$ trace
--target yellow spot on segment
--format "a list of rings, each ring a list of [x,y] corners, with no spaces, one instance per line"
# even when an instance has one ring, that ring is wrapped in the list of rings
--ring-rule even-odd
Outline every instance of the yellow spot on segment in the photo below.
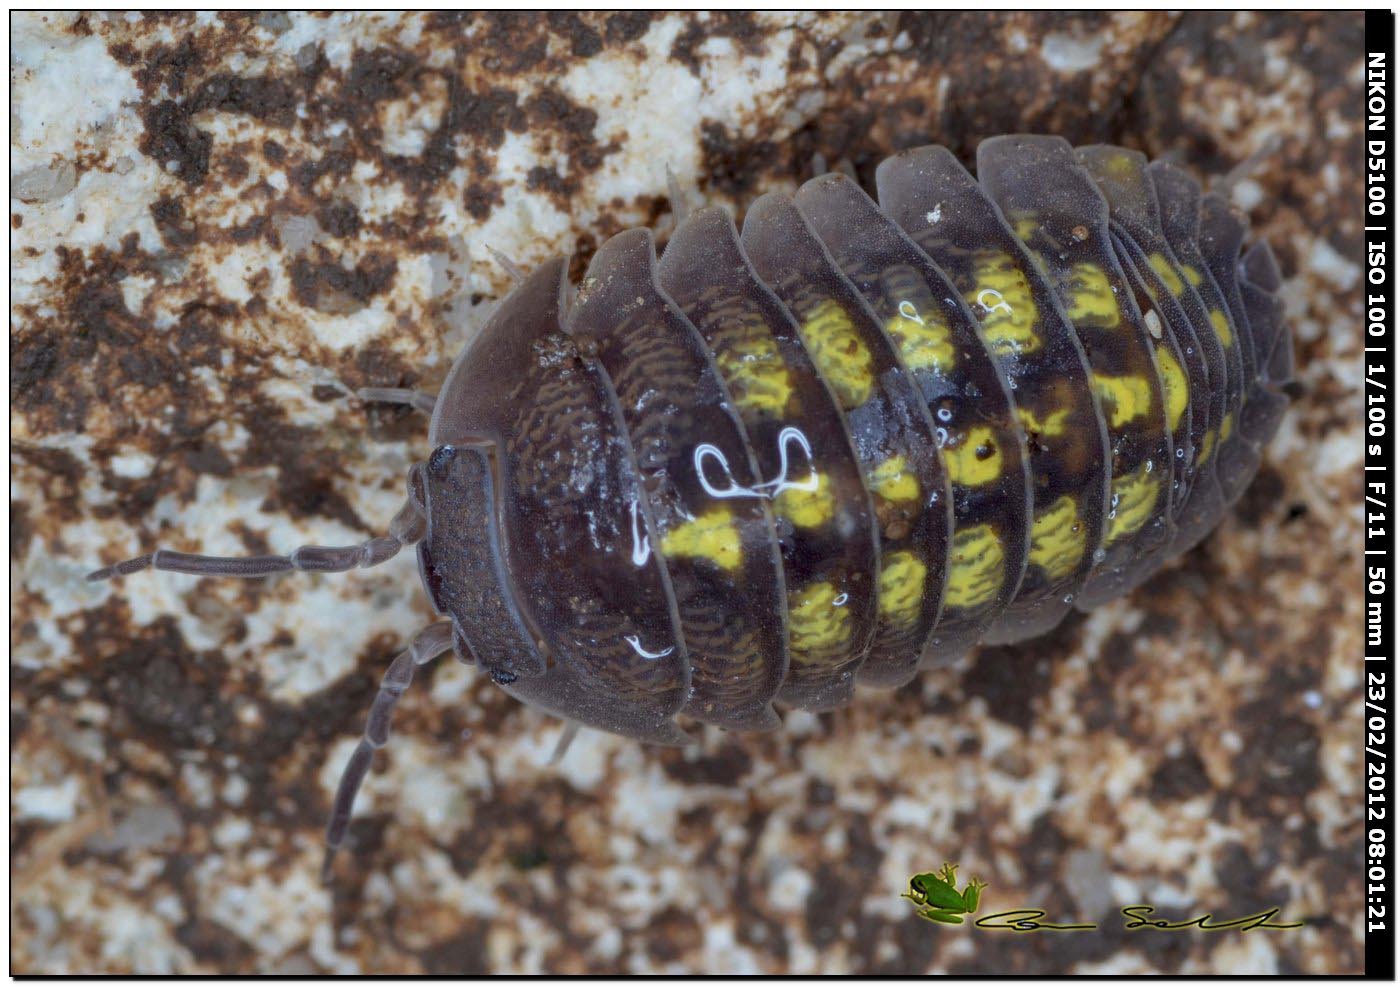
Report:
[[[1116,328],[1120,323],[1121,317],[1117,300],[1105,271],[1100,267],[1091,263],[1083,262],[1074,265],[1066,292],[1066,309],[1070,319],[1078,325],[1089,325],[1101,328]]]
[[[1182,278],[1173,262],[1163,254],[1159,252],[1155,252],[1148,257],[1149,264],[1173,296],[1178,296],[1182,294],[1185,288]]]
[[[820,580],[789,594],[789,645],[794,654],[812,654],[846,647],[851,635],[852,616],[843,599],[838,606],[837,600],[842,596],[827,582]]]
[[[955,609],[969,609],[981,606],[994,600],[1000,591],[1004,576],[1004,550],[1000,539],[990,524],[980,524],[955,533],[951,549],[945,598],[945,607]]]
[[[1120,184],[1135,187],[1140,186],[1140,173],[1136,164],[1131,155],[1123,153],[1113,153],[1108,155],[1105,161],[1105,169],[1108,175]]]
[[[739,532],[729,511],[723,507],[713,509],[666,532],[661,541],[661,553],[666,556],[704,559],[729,572],[737,572],[742,564],[742,551]]]
[[[1227,349],[1232,345],[1233,339],[1229,319],[1221,309],[1212,309],[1209,314],[1209,319],[1222,346]]]
[[[1231,437],[1234,425],[1234,412],[1232,411],[1226,415],[1222,423],[1220,431],[1220,441],[1226,441]]]
[[[1035,516],[1032,526],[1032,542],[1028,560],[1043,570],[1051,581],[1059,581],[1073,573],[1083,556],[1085,548],[1085,534],[1079,518],[1075,498],[1065,494]]]
[[[942,374],[950,372],[954,366],[955,352],[947,319],[938,311],[922,310],[911,301],[900,301],[895,314],[886,321],[885,328],[898,347],[906,365],[913,371],[927,370]]]
[[[1192,287],[1199,287],[1203,282],[1203,276],[1194,266],[1186,265],[1182,265],[1182,271],[1187,281]]]
[[[951,483],[963,486],[981,486],[994,480],[1001,474],[1004,457],[991,427],[977,426],[971,429],[958,444],[945,447],[941,451]]]
[[[827,475],[818,473],[813,477],[792,484],[781,490],[773,500],[774,513],[788,520],[796,527],[806,529],[819,528],[829,523],[834,517],[836,506]]]
[[[1151,408],[1153,395],[1151,384],[1144,376],[1130,375],[1118,377],[1093,372],[1095,388],[1099,394],[1103,409],[1111,426],[1120,427],[1137,418],[1147,415]]]
[[[816,306],[809,317],[800,324],[800,334],[815,364],[844,409],[849,410],[864,404],[871,396],[874,386],[871,355],[860,339],[851,320],[842,307],[832,300],[825,300]]]
[[[1161,492],[1160,481],[1148,471],[1145,464],[1133,472],[1113,479],[1111,489],[1110,511],[1108,525],[1104,538],[1105,546],[1134,533],[1143,527],[1151,517]]]
[[[921,613],[927,565],[910,551],[896,551],[884,558],[880,578],[878,604],[881,618],[897,627],[906,627],[916,623]]]
[[[1187,407],[1189,399],[1187,376],[1181,366],[1167,346],[1161,346],[1157,353],[1160,377],[1162,381],[1169,428],[1175,434]]]
[[[1217,440],[1217,433],[1213,430],[1207,432],[1203,438],[1201,448],[1195,462],[1198,467],[1209,460],[1214,451]]]
[[[1021,270],[1004,253],[981,256],[975,263],[973,288],[964,295],[972,311],[980,320],[982,333],[993,354],[1000,357],[1034,352],[1041,347],[1041,339],[1035,331],[1038,315],[1030,284]]]
[[[1039,417],[1033,409],[1023,405],[1018,405],[1016,410],[1018,417],[1027,433],[1047,437],[1055,437],[1065,434],[1067,420],[1071,413],[1071,409],[1059,409],[1052,411],[1044,418]]]
[[[1039,228],[1040,224],[1039,220],[1033,216],[1026,216],[1016,220],[1014,224],[1014,230],[1018,238],[1024,242],[1028,242],[1035,234]]]
[[[895,455],[883,461],[867,475],[867,484],[870,491],[891,502],[916,502],[920,496],[920,487],[917,478],[909,468],[905,456]]]
[[[786,408],[793,389],[787,366],[772,338],[766,334],[754,333],[716,351],[716,363],[737,404],[744,410],[773,415],[781,414]]]

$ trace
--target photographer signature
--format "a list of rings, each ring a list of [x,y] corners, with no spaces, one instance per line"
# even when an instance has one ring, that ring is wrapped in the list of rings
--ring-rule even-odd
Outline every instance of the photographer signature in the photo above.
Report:
[[[1207,931],[1239,930],[1244,931],[1259,929],[1281,930],[1302,927],[1304,922],[1273,922],[1280,912],[1277,907],[1264,911],[1224,921],[1216,921],[1213,914],[1207,913],[1194,918],[1176,921],[1150,917],[1156,909],[1150,905],[1141,904],[1122,907],[1120,911],[1124,918],[1124,928],[1128,930],[1144,930],[1178,931],[1192,929]],[[978,919],[973,923],[980,928],[1021,932],[1042,931],[1085,931],[1098,929],[1098,924],[1062,924],[1042,921],[1047,912],[1042,909],[1024,908],[995,913]]]

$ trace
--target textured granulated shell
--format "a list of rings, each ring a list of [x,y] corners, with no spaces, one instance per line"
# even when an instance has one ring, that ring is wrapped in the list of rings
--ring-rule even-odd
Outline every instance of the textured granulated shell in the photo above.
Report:
[[[633,229],[601,244],[574,299],[560,259],[525,277],[458,360],[436,403],[430,443],[438,449],[421,479],[427,527],[419,559],[433,603],[452,623],[460,654],[521,699],[583,724],[658,742],[679,742],[674,714],[741,730],[773,727],[772,702],[817,710],[845,705],[855,684],[902,685],[922,666],[950,663],[984,638],[1010,643],[1050,631],[1076,603],[1085,610],[1132,589],[1213,529],[1247,484],[1287,402],[1290,343],[1272,295],[1280,279],[1265,246],[1238,256],[1242,223],[1179,170],[1117,147],[1072,148],[1060,138],[1011,136],[983,142],[975,181],[945,148],[903,151],[876,168],[879,205],[844,175],[816,177],[790,198],[770,195],[747,210],[742,237],[726,211],[711,207],[679,223],[658,263],[649,232]],[[500,519],[489,540],[459,535],[471,513]]]

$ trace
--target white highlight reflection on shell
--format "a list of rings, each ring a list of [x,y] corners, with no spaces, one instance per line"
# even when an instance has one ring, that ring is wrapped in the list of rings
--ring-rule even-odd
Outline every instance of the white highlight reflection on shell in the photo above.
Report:
[[[652,652],[643,647],[637,635],[627,635],[624,638],[639,656],[647,660],[657,660],[665,657],[671,654],[675,651],[675,645],[669,646],[662,650],[657,652]]]
[[[711,443],[698,444],[693,454],[693,461],[700,484],[707,494],[718,499],[743,498],[773,499],[787,490],[796,489],[812,492],[818,488],[819,478],[812,464],[812,446],[802,430],[788,425],[778,435],[780,463],[779,474],[772,480],[745,487],[735,481],[727,459],[723,452]],[[789,480],[789,446],[794,443],[800,447],[808,462],[808,475],[800,480]],[[711,459],[716,460],[727,482],[725,487],[715,485],[705,473],[705,463]]]
[[[642,530],[638,501],[634,500],[630,505],[632,536],[632,561],[635,567],[641,567],[645,565],[650,557],[651,551],[648,537]]]

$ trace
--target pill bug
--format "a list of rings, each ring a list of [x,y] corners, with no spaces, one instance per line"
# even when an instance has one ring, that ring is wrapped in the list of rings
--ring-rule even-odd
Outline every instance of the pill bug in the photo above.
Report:
[[[1087,609],[1128,592],[1211,530],[1250,481],[1287,405],[1294,359],[1277,295],[1281,275],[1266,244],[1243,249],[1246,226],[1224,200],[1172,165],[1114,146],[1073,147],[1058,137],[1008,135],[980,143],[974,178],[946,148],[925,146],[888,157],[876,170],[877,203],[847,176],[832,173],[751,203],[741,228],[719,207],[684,216],[658,259],[650,230],[630,229],[601,244],[576,290],[560,257],[524,274],[453,365],[437,397],[401,390],[362,391],[364,398],[410,403],[431,414],[429,457],[409,470],[407,500],[384,535],[350,547],[303,546],[286,555],[228,559],[160,550],[92,572],[99,580],[152,568],[191,574],[257,577],[288,570],[331,572],[375,565],[416,544],[421,578],[441,621],[424,628],[389,666],[337,792],[327,835],[327,866],[345,834],[356,793],[416,668],[447,652],[481,668],[508,694],[569,722],[660,744],[687,743],[676,715],[740,731],[775,727],[774,703],[819,711],[847,704],[856,685],[899,687],[926,665],[950,662],[979,642],[1011,643],[1050,631],[1073,607]]]

